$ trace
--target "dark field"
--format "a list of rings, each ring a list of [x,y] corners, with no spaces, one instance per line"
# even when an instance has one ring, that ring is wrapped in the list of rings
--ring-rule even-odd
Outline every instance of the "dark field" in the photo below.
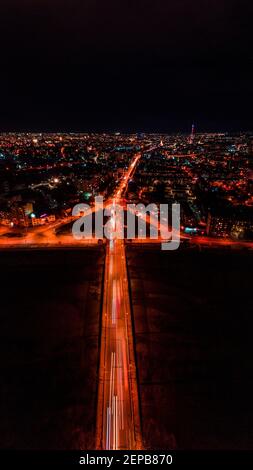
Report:
[[[0,447],[19,449],[67,449],[94,448],[94,436],[96,412],[96,376],[98,364],[99,322],[104,253],[103,248],[63,251],[24,252],[1,252],[0,291],[1,299],[0,326],[0,394]]]
[[[253,449],[253,369],[252,365],[253,355],[253,312],[252,289],[253,257],[252,253],[236,252],[182,250],[174,252],[162,252],[158,247],[152,249],[128,246],[127,251],[133,307],[143,430],[143,434],[146,448],[233,449]]]

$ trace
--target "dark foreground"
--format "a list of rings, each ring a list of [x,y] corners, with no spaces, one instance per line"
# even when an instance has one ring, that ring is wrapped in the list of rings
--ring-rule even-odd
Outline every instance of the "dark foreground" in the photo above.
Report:
[[[0,291],[1,301],[0,322],[1,326],[0,331],[0,448],[21,449],[83,449],[94,448],[94,437],[96,413],[96,379],[98,360],[100,305],[104,254],[103,248],[85,250],[28,252],[0,252]]]
[[[253,348],[252,336],[253,326],[252,274],[253,270],[253,255],[249,253],[235,252],[185,250],[174,252],[163,252],[158,248],[152,249],[128,246],[127,251],[132,296],[138,371],[144,442],[146,448],[161,449],[175,448],[202,449],[253,449],[253,370],[252,366]]]

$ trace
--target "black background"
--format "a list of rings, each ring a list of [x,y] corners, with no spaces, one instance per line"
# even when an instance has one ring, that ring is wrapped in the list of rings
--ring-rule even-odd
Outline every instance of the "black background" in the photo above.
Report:
[[[194,120],[198,130],[236,130],[252,128],[252,0],[155,0],[102,0],[2,0],[0,8],[0,33],[1,55],[0,86],[0,130],[24,130],[53,131],[57,130],[138,131],[188,131]]]

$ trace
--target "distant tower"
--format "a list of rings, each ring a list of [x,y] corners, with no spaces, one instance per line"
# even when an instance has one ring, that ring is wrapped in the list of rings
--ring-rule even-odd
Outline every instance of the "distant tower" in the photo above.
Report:
[[[195,124],[193,123],[192,125],[190,138],[189,140],[190,144],[193,144],[195,136]]]

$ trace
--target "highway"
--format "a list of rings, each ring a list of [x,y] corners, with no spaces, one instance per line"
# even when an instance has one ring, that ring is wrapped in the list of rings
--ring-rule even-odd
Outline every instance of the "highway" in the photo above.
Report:
[[[27,230],[22,236],[14,237],[7,236],[10,232],[10,228],[2,226],[0,226],[0,248],[13,248],[31,247],[40,245],[43,247],[52,245],[52,247],[65,245],[66,246],[80,246],[85,244],[98,243],[94,238],[78,240],[74,239],[72,233],[68,235],[56,235],[55,229],[68,224],[76,218],[69,216],[44,226],[34,227],[33,230]],[[120,203],[121,196],[124,194],[129,180],[135,170],[137,162],[141,156],[141,153],[137,153],[134,157],[119,186],[115,194],[115,198],[117,198],[117,203]],[[109,199],[105,203],[104,207],[110,206],[113,200]],[[94,213],[96,209],[93,207],[85,214]]]
[[[97,422],[97,449],[116,450],[122,449],[129,450],[142,448],[139,408],[138,396],[131,316],[128,281],[126,264],[124,240],[115,238],[107,242],[102,319],[101,354],[100,361]],[[129,168],[115,193],[114,204],[120,204],[127,184],[135,169],[141,155],[136,155],[131,163]],[[112,208],[111,215],[112,228],[116,226],[115,213]]]
[[[124,240],[115,238],[107,242],[104,283],[104,293],[102,313],[102,327],[100,361],[97,417],[96,450],[131,450],[142,449],[140,418],[136,372],[130,304]],[[116,225],[116,213],[113,209],[113,204],[124,205],[122,199],[125,193],[128,182],[134,173],[141,154],[135,156],[114,195],[111,210],[111,218],[112,232]],[[152,223],[152,217],[149,217],[149,222]]]

